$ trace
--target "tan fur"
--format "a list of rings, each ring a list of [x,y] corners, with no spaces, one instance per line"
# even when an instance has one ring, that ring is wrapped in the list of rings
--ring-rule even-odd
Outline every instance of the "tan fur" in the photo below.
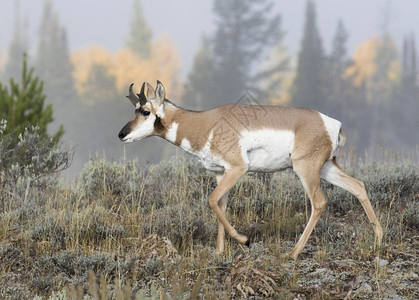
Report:
[[[308,153],[312,148],[312,144],[317,144],[317,147],[331,148],[330,140],[328,141],[327,134],[322,120],[316,111],[299,108],[280,106],[258,106],[264,109],[255,110],[256,106],[245,104],[227,104],[210,110],[197,112],[185,110],[177,107],[166,111],[166,116],[163,124],[167,126],[174,122],[179,124],[176,141],[176,145],[180,145],[184,138],[190,141],[194,151],[200,151],[207,141],[211,130],[216,130],[213,139],[214,149],[218,149],[222,151],[226,139],[232,143],[237,143],[241,131],[246,128],[257,129],[269,128],[283,130],[289,130],[295,132],[301,142],[301,146],[297,141],[298,150],[302,152],[302,148],[308,148]],[[325,141],[319,144],[320,140]]]
[[[349,176],[342,171],[337,164],[333,144],[324,120],[325,117],[318,112],[306,109],[280,106],[257,106],[242,104],[228,104],[205,111],[196,112],[185,110],[176,106],[166,99],[164,105],[163,117],[155,119],[154,130],[150,135],[156,135],[165,138],[176,123],[177,129],[174,143],[180,147],[185,139],[190,143],[190,152],[199,153],[210,141],[210,152],[224,161],[228,167],[224,167],[224,171],[216,171],[217,181],[217,186],[209,197],[209,205],[218,216],[218,231],[216,253],[224,252],[224,229],[233,238],[244,244],[249,242],[247,237],[238,233],[225,217],[228,194],[230,189],[247,170],[247,164],[243,161],[242,150],[239,142],[242,132],[248,130],[257,130],[268,129],[280,132],[285,131],[293,133],[293,148],[289,155],[294,170],[300,179],[311,203],[311,216],[304,231],[296,245],[290,254],[291,258],[296,259],[303,249],[315,226],[326,204],[326,200],[320,188],[320,177],[350,192],[358,198],[374,228],[378,243],[381,243],[383,234],[381,226],[373,210],[363,183]],[[160,109],[165,95],[163,86],[159,83],[155,93],[151,86],[147,84],[148,103],[144,107],[154,114]],[[334,147],[342,147],[347,138],[339,127],[339,135],[334,134]],[[139,112],[129,124],[133,129],[144,117]],[[211,135],[213,140],[208,141]]]

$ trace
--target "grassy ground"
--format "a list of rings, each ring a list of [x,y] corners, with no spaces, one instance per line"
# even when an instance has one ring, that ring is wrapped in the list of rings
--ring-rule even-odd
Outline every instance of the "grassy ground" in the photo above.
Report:
[[[89,162],[79,176],[76,187],[69,187],[53,180],[45,185],[31,188],[26,202],[22,203],[12,194],[0,194],[0,299],[234,299],[238,298],[261,299],[419,299],[418,259],[419,239],[419,181],[418,166],[413,159],[399,159],[387,153],[377,163],[367,164],[352,158],[346,159],[345,171],[365,182],[372,203],[384,229],[384,245],[378,249],[375,244],[373,231],[361,206],[353,196],[326,183],[322,186],[329,203],[297,263],[283,257],[293,246],[304,228],[310,213],[309,202],[296,176],[290,171],[271,175],[247,174],[235,185],[230,194],[228,217],[239,232],[250,235],[254,240],[249,249],[227,238],[225,255],[215,256],[216,220],[207,203],[208,196],[216,184],[215,177],[192,160],[183,157],[143,169],[138,168],[136,162],[114,163],[103,160]]]

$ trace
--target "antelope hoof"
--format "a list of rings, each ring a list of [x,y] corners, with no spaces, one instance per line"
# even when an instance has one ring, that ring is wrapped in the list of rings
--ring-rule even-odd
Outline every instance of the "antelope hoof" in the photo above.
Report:
[[[248,243],[249,238],[246,235],[240,234],[235,231],[233,233],[229,233],[229,234],[233,239],[237,240],[240,244],[244,244]]]
[[[299,254],[294,252],[295,251],[291,251],[287,256],[290,261],[295,261],[293,262],[297,261],[298,257]]]
[[[248,237],[247,240],[244,244],[245,246],[250,247],[250,240]]]

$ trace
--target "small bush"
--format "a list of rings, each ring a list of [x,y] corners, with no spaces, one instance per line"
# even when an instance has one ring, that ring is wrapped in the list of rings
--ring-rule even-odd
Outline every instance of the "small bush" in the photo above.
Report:
[[[41,134],[39,126],[30,126],[26,127],[23,133],[17,136],[14,132],[5,134],[7,123],[1,119],[0,124],[0,198],[10,195],[15,199],[26,202],[31,187],[46,187],[51,184],[51,180],[48,176],[54,173],[59,172],[69,167],[71,163],[73,155],[73,151],[68,149],[64,149],[56,145],[56,141],[52,138]],[[3,201],[0,205],[5,208],[6,203]]]
[[[156,233],[161,236],[167,236],[178,249],[189,250],[191,245],[201,243],[205,245],[206,244],[214,239],[216,234],[216,224],[214,223],[208,208],[206,213],[203,213],[198,209],[186,203],[181,203],[177,204],[174,204],[155,211],[149,218],[144,220],[142,231],[143,235],[154,233]]]
[[[33,244],[44,243],[48,246],[47,248],[57,251],[66,249],[72,245],[76,244],[81,245],[86,245],[109,246],[109,240],[115,243],[127,236],[126,228],[115,220],[114,215],[110,213],[105,207],[93,206],[84,207],[79,214],[75,215],[70,211],[56,211],[50,210],[47,215],[42,216],[43,219],[37,224],[32,226],[28,232]]]
[[[17,272],[25,270],[27,266],[27,260],[25,256],[25,254],[22,249],[11,246],[6,244],[0,243],[0,266],[7,266],[6,270],[10,272]],[[0,270],[2,269],[1,267]]]
[[[86,194],[86,196],[95,199],[99,199],[108,194],[115,195],[123,195],[129,193],[130,181],[135,180],[136,174],[127,170],[125,166],[114,162],[109,162],[103,159],[96,161],[89,161],[84,167],[79,176],[79,181],[80,187]]]
[[[365,184],[368,190],[372,203],[379,202],[380,206],[388,208],[395,197],[403,199],[411,197],[415,189],[415,186],[418,187],[419,175],[413,166],[402,163],[396,165],[392,165],[388,163],[374,163],[368,167],[368,174],[360,178]]]
[[[404,211],[403,223],[410,229],[415,229],[419,228],[419,201],[417,200],[409,203],[408,202]]]

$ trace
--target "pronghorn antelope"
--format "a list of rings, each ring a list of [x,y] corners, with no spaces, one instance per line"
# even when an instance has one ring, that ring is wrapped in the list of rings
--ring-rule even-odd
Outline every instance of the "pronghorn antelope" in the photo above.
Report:
[[[344,173],[335,161],[339,150],[345,144],[345,137],[340,122],[314,110],[279,106],[260,106],[245,104],[228,104],[204,111],[191,111],[180,108],[165,98],[165,89],[158,80],[156,90],[149,84],[143,83],[140,94],[134,95],[130,84],[128,98],[135,107],[135,115],[121,130],[118,135],[121,141],[130,142],[151,136],[159,136],[189,152],[196,156],[206,169],[216,172],[217,186],[209,197],[209,205],[218,216],[218,232],[216,246],[216,253],[224,252],[224,235],[226,230],[228,234],[242,244],[249,244],[248,237],[238,233],[225,217],[228,194],[230,189],[245,172],[273,172],[292,168],[298,176],[311,202],[311,216],[301,237],[289,255],[290,258],[296,259],[303,249],[317,222],[326,204],[326,200],[320,188],[320,177],[350,192],[360,201],[374,229],[378,243],[382,241],[383,231],[369,200],[363,182],[353,178]],[[147,93],[143,92],[147,84]]]

